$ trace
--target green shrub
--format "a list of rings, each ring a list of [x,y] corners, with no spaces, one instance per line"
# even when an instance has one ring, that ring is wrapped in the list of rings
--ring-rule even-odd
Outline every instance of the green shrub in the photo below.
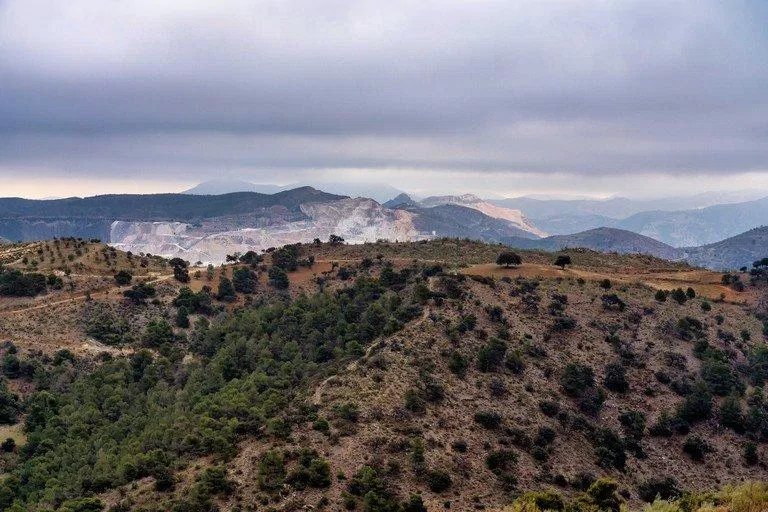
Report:
[[[594,372],[591,367],[580,363],[573,362],[566,365],[560,382],[566,393],[572,396],[578,396],[581,392],[590,387],[594,387]]]
[[[643,481],[638,487],[638,493],[640,498],[645,502],[650,503],[657,499],[668,500],[678,498],[682,493],[678,487],[677,482],[674,478],[667,476],[665,477],[653,477]]]
[[[626,393],[629,389],[629,383],[626,376],[626,368],[620,363],[609,363],[605,368],[605,373],[604,384],[607,389],[620,393]]]

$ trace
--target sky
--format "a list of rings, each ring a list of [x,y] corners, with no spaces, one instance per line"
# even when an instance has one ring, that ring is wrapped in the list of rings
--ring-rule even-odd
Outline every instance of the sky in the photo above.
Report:
[[[500,196],[535,194],[644,197],[721,190],[768,189],[768,3],[763,0],[439,0],[279,0],[66,0],[0,0],[0,196],[55,197],[101,193],[177,191],[206,179],[237,179],[279,184],[319,180],[384,182],[417,194],[467,192]]]

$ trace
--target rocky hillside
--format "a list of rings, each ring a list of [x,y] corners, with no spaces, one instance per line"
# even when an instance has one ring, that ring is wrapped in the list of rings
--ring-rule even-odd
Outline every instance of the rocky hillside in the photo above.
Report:
[[[0,312],[2,368],[0,420],[14,443],[4,442],[0,505],[3,511],[15,500],[26,509],[84,510],[299,510],[303,509],[397,511],[501,509],[522,493],[555,489],[566,498],[624,502],[637,511],[645,501],[765,476],[768,409],[761,390],[766,377],[766,286],[760,279],[722,300],[702,282],[719,281],[721,275],[646,256],[569,251],[573,264],[565,269],[553,266],[551,253],[521,251],[523,264],[509,269],[492,265],[501,247],[448,239],[410,243],[316,244],[284,247],[263,256],[251,252],[227,267],[191,268],[153,258],[147,265],[163,264],[173,276],[143,276],[143,259],[84,242],[44,245],[36,265],[64,266],[72,253],[87,274],[135,271],[132,282],[83,296],[50,291]],[[13,267],[27,273],[38,248],[31,245],[13,255]],[[664,281],[682,289],[671,293],[644,284]]]
[[[493,218],[506,220],[519,230],[539,237],[546,236],[546,233],[541,230],[528,220],[523,214],[521,210],[509,208],[485,201],[472,194],[462,194],[464,195],[438,196],[434,196],[426,198],[419,202],[420,205],[429,208],[442,205],[458,205],[467,207],[481,212],[488,216]]]

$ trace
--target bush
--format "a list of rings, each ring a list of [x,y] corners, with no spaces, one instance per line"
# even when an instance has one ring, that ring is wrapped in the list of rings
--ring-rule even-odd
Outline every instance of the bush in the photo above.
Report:
[[[493,429],[498,428],[501,424],[502,420],[501,416],[497,413],[492,411],[479,411],[475,413],[474,418],[475,422],[488,429]]]
[[[621,469],[625,468],[626,460],[625,445],[619,434],[608,428],[601,428],[596,433],[594,438],[595,454],[597,458],[597,462],[600,466],[608,469],[612,468]]]
[[[660,290],[657,290],[654,297],[656,301],[661,302],[665,302],[667,298],[667,294],[668,293],[663,290],[659,289]]]
[[[638,487],[638,493],[640,498],[645,502],[650,503],[657,499],[668,500],[674,499],[678,497],[682,494],[677,485],[677,481],[671,477],[668,476],[664,477],[653,477],[642,482]]]
[[[618,363],[609,363],[605,368],[605,373],[604,384],[607,389],[620,393],[626,393],[629,389],[629,383],[626,377],[626,370],[622,364]]]
[[[505,341],[495,337],[491,337],[487,344],[482,347],[478,353],[477,365],[479,370],[483,372],[488,372],[497,370],[502,364],[507,350],[507,346]]]
[[[117,286],[126,286],[130,284],[133,278],[133,274],[129,271],[125,270],[121,270],[115,274],[114,279]]]
[[[757,464],[759,460],[757,448],[757,443],[749,441],[744,444],[743,452],[744,460],[746,464],[751,466]]]
[[[466,374],[469,364],[466,358],[458,351],[454,350],[451,354],[449,364],[449,370],[453,373],[459,377],[463,378]]]
[[[450,488],[452,484],[451,476],[447,471],[441,470],[428,470],[426,477],[427,483],[431,491],[438,493],[442,492]]]
[[[560,411],[560,406],[557,402],[553,401],[545,400],[539,401],[539,408],[543,414],[549,417],[555,417]]]
[[[591,367],[580,363],[573,362],[566,365],[563,375],[560,382],[566,393],[572,396],[578,396],[586,389],[594,386],[594,372]]]
[[[703,461],[705,454],[712,450],[711,449],[710,445],[703,439],[697,436],[692,436],[687,438],[683,446],[683,452],[690,456],[695,461]]]
[[[705,420],[712,416],[712,395],[704,382],[697,382],[693,391],[689,394],[678,408],[677,414],[679,418],[687,422],[692,423]]]
[[[741,405],[740,398],[737,396],[729,396],[722,401],[719,412],[720,421],[723,426],[730,428],[739,433],[743,433],[745,429],[745,420]]]

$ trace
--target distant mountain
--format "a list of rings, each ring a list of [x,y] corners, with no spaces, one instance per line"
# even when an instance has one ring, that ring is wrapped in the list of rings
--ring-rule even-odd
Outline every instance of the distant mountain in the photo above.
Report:
[[[129,195],[105,195],[82,198],[72,198],[56,200],[31,200],[16,198],[0,198],[0,236],[24,241],[66,236],[74,236],[86,238],[98,238],[109,242],[111,225],[116,221],[149,222],[183,222],[196,223],[203,219],[236,216],[260,217],[267,214],[293,218],[305,218],[300,208],[303,203],[336,201],[344,198],[308,187],[301,187],[271,195],[243,192],[214,196],[175,194]]]
[[[407,194],[401,193],[395,197],[383,203],[383,207],[392,208],[403,206],[417,206],[416,202]]]
[[[740,203],[713,206],[701,209],[672,212],[652,211],[639,213],[617,222],[615,226],[648,236],[677,247],[698,246],[712,243],[735,236],[748,230],[765,225],[768,220],[768,197],[758,200]]]
[[[251,182],[239,180],[209,180],[201,183],[189,189],[182,192],[183,194],[198,195],[220,195],[238,192],[252,192],[264,194],[273,194],[287,189],[295,188],[295,186],[281,186],[270,184],[256,184]]]
[[[706,208],[711,206],[740,203],[757,200],[766,196],[765,191],[752,191],[747,190],[735,192],[710,192],[689,196],[652,199],[635,199],[621,198],[599,199],[544,199],[527,196],[489,201],[500,206],[519,209],[528,217],[534,221],[538,221],[551,217],[563,215],[598,215],[614,219],[623,219],[640,212],[655,211],[676,211]]]
[[[352,197],[357,197],[370,198],[380,203],[382,203],[404,192],[386,183],[366,182],[357,183],[353,182],[337,182],[313,181],[308,183],[315,187],[331,193]]]
[[[258,184],[242,180],[209,180],[201,183],[183,192],[183,194],[202,195],[219,195],[240,192],[252,192],[264,194],[272,194],[305,186],[310,186],[337,195],[352,197],[372,198],[380,203],[403,192],[385,183],[355,183],[320,181],[314,181],[283,186],[268,184]]]
[[[768,256],[768,226],[763,226],[721,241],[699,247],[685,248],[688,260],[692,263],[697,265],[715,269],[736,269],[744,266],[751,267],[753,262]]]
[[[515,229],[532,234],[535,238],[548,235],[532,223],[526,218],[520,210],[505,207],[485,201],[472,194],[465,194],[463,195],[433,196],[425,198],[419,202],[419,205],[428,208],[450,204],[464,206],[481,212],[490,217],[505,220],[511,224]]]
[[[566,248],[573,248],[580,247],[602,252],[614,252],[626,254],[646,254],[669,260],[676,260],[683,259],[686,254],[683,250],[678,249],[648,237],[624,230],[603,227],[569,235],[557,235],[535,240],[509,240],[508,244],[523,249],[537,249],[551,251],[556,251]]]
[[[536,235],[515,226],[507,220],[491,217],[473,208],[454,204],[444,204],[429,208],[414,208],[407,210],[413,213],[413,219],[414,227],[419,231],[444,237],[469,238],[491,242],[502,242],[513,237],[528,238],[538,238]]]

